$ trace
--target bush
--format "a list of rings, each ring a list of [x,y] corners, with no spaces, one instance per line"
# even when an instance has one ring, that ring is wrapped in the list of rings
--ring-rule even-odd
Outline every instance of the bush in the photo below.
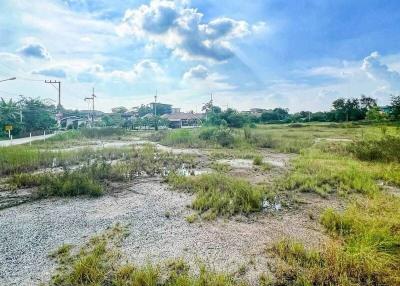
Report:
[[[235,139],[233,135],[231,130],[226,128],[220,128],[216,130],[213,137],[215,141],[223,147],[231,147],[234,143]]]
[[[256,156],[253,160],[253,165],[257,166],[261,166],[263,163],[263,158],[260,156]]]
[[[212,140],[217,129],[218,128],[210,127],[202,128],[199,134],[199,138],[203,140]]]

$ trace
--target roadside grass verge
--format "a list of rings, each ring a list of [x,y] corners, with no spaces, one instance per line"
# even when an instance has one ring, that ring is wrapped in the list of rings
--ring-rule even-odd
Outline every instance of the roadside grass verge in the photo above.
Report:
[[[204,174],[199,176],[182,176],[172,173],[167,177],[167,181],[174,189],[197,194],[191,206],[200,213],[210,219],[220,216],[232,216],[236,214],[248,214],[260,211],[264,200],[273,198],[272,193],[268,190],[266,186],[257,185],[253,185],[243,179],[239,179],[219,173]]]
[[[70,247],[61,246],[60,250],[55,251],[51,256],[57,262],[58,267],[48,285],[57,286],[91,286],[95,285],[104,286],[108,285],[119,286],[124,286],[128,285],[137,286],[226,286],[245,286],[245,284],[236,280],[228,274],[211,271],[201,264],[197,271],[191,271],[190,267],[181,259],[176,259],[168,261],[162,264],[154,265],[149,263],[144,265],[137,265],[124,261],[118,247],[123,239],[127,234],[126,229],[120,225],[116,225],[104,233],[93,237],[81,248],[76,250]]]
[[[328,209],[322,214],[321,222],[334,239],[319,250],[308,250],[300,243],[290,240],[284,240],[278,243],[270,250],[285,262],[275,269],[276,285],[369,285],[400,285],[400,198],[383,194],[378,194],[367,198],[360,199],[350,204],[343,213]]]

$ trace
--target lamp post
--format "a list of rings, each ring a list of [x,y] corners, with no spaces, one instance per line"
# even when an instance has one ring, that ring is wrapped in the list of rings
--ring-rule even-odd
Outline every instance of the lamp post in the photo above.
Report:
[[[15,80],[16,80],[16,77],[11,77],[11,78],[0,80],[0,82],[8,81]]]

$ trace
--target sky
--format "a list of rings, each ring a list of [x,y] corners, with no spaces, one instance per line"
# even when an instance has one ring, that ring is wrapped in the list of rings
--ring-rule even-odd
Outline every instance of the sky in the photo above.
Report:
[[[96,109],[110,111],[112,107],[125,106],[129,108],[154,101],[156,91],[160,102],[169,103],[186,111],[200,111],[203,104],[209,100],[211,92],[216,105],[244,110],[254,107],[267,108],[284,107],[293,112],[304,110],[329,110],[334,99],[341,97],[358,97],[362,94],[376,98],[381,105],[389,104],[391,94],[400,94],[400,0],[299,0],[295,1],[275,0],[230,1],[210,0],[33,0],[0,0],[0,80],[15,76],[17,80],[0,82],[0,97],[17,99],[19,95],[57,101],[57,90],[44,80],[61,80],[61,103],[65,108],[88,109],[88,104],[83,98],[90,96],[94,87],[96,96]]]

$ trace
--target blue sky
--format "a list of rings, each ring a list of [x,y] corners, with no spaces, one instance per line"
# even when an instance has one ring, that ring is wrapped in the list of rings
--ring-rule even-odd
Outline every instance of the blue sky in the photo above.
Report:
[[[400,93],[400,2],[386,0],[340,0],[330,1],[314,0],[282,1],[274,0],[232,1],[191,0],[111,0],[2,0],[0,4],[0,79],[16,75],[18,80],[0,83],[0,96],[6,98],[20,95],[56,99],[56,90],[44,82],[45,78],[62,80],[62,104],[68,108],[88,108],[83,98],[89,95],[93,86],[98,96],[97,108],[106,111],[120,105],[131,107],[150,102],[157,90],[161,101],[171,103],[187,110],[199,110],[212,92],[217,104],[243,110],[253,107],[275,108],[279,106],[288,108],[293,112],[303,110],[328,110],[332,101],[339,97],[354,97],[364,94],[375,97],[382,104],[388,103],[390,95]]]

